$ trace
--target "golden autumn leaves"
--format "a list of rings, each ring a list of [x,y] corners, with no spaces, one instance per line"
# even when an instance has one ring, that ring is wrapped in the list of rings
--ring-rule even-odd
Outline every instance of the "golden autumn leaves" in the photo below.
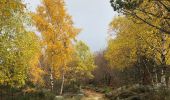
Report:
[[[38,29],[42,34],[43,42],[45,44],[43,44],[46,48],[45,47],[46,53],[43,55],[46,55],[48,64],[49,63],[53,63],[53,65],[49,66],[54,68],[54,69],[58,67],[65,67],[67,66],[63,66],[63,62],[69,62],[71,53],[73,49],[72,41],[75,37],[79,31],[77,30],[79,29],[74,28],[73,23],[70,16],[67,13],[64,6],[64,1],[60,0],[44,0],[43,3],[43,5],[38,7],[37,12],[38,13],[32,14],[32,15],[34,22]]]
[[[88,73],[88,75],[83,74],[85,75],[83,76],[89,77],[93,76],[89,73],[94,69],[94,60],[92,56],[91,54],[90,56],[90,49],[85,50],[85,55],[77,55],[76,52],[82,52],[78,50],[77,50],[75,46],[76,41],[74,41],[80,31],[81,30],[74,27],[73,22],[70,15],[66,12],[65,5],[63,0],[43,0],[43,1],[42,5],[37,8],[37,12],[36,13],[32,13],[31,15],[36,26],[39,32],[40,31],[42,35],[42,40],[43,42],[42,47],[43,47],[45,51],[42,55],[45,63],[47,75],[49,75],[51,79],[50,81],[51,89],[53,92],[54,84],[54,79],[61,79],[62,82],[61,87],[60,94],[62,94],[64,83],[66,81],[70,81],[64,77],[68,77],[74,80],[74,78],[77,82],[79,78],[80,80],[80,77],[76,76],[77,74]],[[78,57],[81,56],[88,57],[86,58],[87,62],[86,61]],[[83,44],[84,47],[82,49],[84,50],[86,46],[87,45]],[[81,68],[83,70],[77,70]],[[87,54],[89,54],[89,57],[86,55]],[[81,46],[83,45],[78,45]]]
[[[80,31],[80,30],[74,27],[71,17],[66,11],[64,1],[62,0],[43,0],[42,5],[38,7],[36,13],[29,13],[30,17],[26,11],[25,6],[21,0],[1,0],[0,3],[0,43],[0,62],[0,68],[4,70],[0,70],[0,84],[4,85],[8,85],[14,87],[21,87],[25,85],[29,81],[35,84],[39,83],[39,85],[45,85],[44,78],[45,74],[49,75],[51,69],[54,76],[54,78],[60,78],[61,75],[66,73],[68,67],[67,65],[74,59],[72,55],[75,49],[73,43],[75,38]],[[33,23],[41,34],[40,38],[34,33],[29,31],[25,27],[29,26],[31,22],[30,16],[31,16]]]

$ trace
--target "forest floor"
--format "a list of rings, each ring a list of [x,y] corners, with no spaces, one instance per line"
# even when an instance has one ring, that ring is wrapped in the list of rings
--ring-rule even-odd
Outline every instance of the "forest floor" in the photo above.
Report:
[[[99,93],[92,90],[84,89],[83,91],[85,95],[86,96],[81,99],[83,100],[108,100],[105,96],[105,94]]]

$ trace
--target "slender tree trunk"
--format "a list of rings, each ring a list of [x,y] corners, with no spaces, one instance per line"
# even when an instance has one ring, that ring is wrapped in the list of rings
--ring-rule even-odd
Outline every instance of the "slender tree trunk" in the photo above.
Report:
[[[157,86],[158,84],[158,76],[157,72],[156,59],[156,55],[155,44],[154,47],[154,52],[153,50],[154,54],[153,57],[154,57],[153,61],[154,60],[153,70],[154,76],[154,84],[152,84]]]
[[[66,61],[67,63],[66,58],[63,63],[62,74],[62,83],[61,84],[60,95],[64,94],[63,93],[63,91],[65,79],[65,72],[64,72],[66,65]],[[65,49],[67,48],[67,44],[65,40],[63,40],[63,44]]]
[[[111,77],[108,73],[108,80],[107,85],[109,86],[111,81]]]
[[[141,61],[140,52],[140,47],[138,47],[137,50],[137,66],[139,75],[138,82],[139,80],[139,84],[143,84],[143,73],[141,65]]]
[[[64,83],[65,79],[64,72],[62,74],[62,82],[60,91],[60,95],[62,95],[63,91]]]
[[[137,45],[136,49],[137,49],[136,53],[137,57],[137,63],[138,75],[139,75],[137,79],[138,79],[139,83],[139,84],[143,84],[143,72],[141,64],[142,60],[141,62],[142,58],[141,60],[141,49],[142,51],[141,46],[142,45],[140,39],[141,37],[137,35],[136,39],[138,39],[136,46]]]
[[[53,69],[51,67],[50,78],[51,90],[52,92],[53,90],[54,85],[53,78]]]
[[[53,51],[52,53],[51,60],[51,64],[50,75],[50,79],[51,91],[53,91],[54,86],[54,82],[53,79],[54,81],[53,72],[53,66],[54,68],[53,59]]]
[[[162,64],[161,79],[161,81],[162,85],[166,86],[166,71],[165,73],[166,69],[166,58],[165,60],[166,56],[166,50],[165,46],[166,40],[166,36],[164,32],[162,32],[162,52],[161,56]]]
[[[158,85],[158,77],[156,65],[154,63],[154,72],[153,70],[154,74],[154,78],[155,77],[154,81],[154,85]]]

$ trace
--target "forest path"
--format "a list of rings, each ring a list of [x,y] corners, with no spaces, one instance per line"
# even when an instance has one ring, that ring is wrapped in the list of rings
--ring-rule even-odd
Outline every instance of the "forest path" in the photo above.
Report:
[[[92,90],[84,89],[83,92],[84,90],[85,97],[84,97],[80,100],[107,100],[109,99],[105,98],[105,95],[101,93],[96,92]]]

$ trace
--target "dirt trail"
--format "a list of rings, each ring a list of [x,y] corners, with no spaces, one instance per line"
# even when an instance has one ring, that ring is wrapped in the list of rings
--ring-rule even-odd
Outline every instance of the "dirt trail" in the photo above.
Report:
[[[105,98],[105,95],[91,90],[83,90],[85,94],[85,97],[82,98],[82,100],[109,100]]]

